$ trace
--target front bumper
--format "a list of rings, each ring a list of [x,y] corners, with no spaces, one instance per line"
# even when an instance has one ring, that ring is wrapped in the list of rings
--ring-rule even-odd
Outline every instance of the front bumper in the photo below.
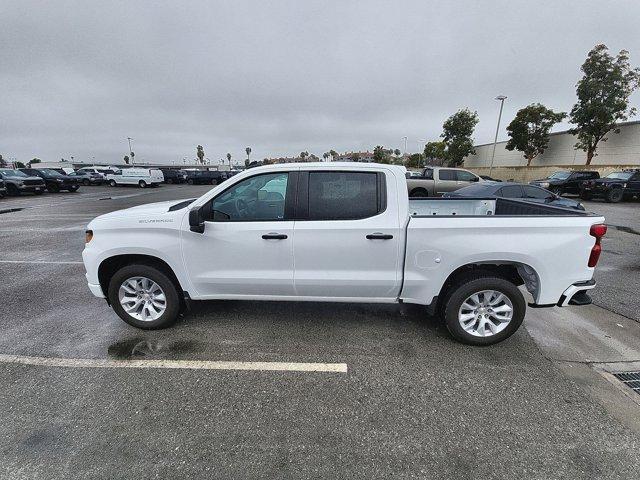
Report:
[[[46,187],[44,184],[42,185],[16,185],[17,189],[21,192],[32,192],[30,193],[41,191],[45,191]]]
[[[103,291],[102,292],[102,288],[98,283],[98,285],[90,283],[88,283],[88,285],[89,289],[94,296],[100,298],[105,298],[105,295]]]

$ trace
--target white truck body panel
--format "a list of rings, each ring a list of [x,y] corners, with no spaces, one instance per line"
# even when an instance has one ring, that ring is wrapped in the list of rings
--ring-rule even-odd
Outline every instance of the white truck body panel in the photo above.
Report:
[[[245,171],[233,177],[183,208],[168,211],[177,201],[147,205],[110,213],[94,219],[87,227],[93,231],[93,240],[86,245],[83,256],[90,288],[95,295],[105,297],[98,276],[99,266],[105,260],[117,255],[148,255],[162,260],[172,269],[182,288],[193,299],[235,299],[288,300],[431,303],[451,273],[463,265],[512,263],[526,269],[534,300],[539,304],[555,304],[574,283],[591,280],[594,269],[586,266],[595,239],[589,235],[590,225],[604,223],[604,218],[568,212],[565,216],[496,216],[496,200],[452,199],[409,201],[404,170],[390,165],[342,163],[320,163],[266,166]],[[252,221],[242,222],[206,221],[203,234],[189,230],[189,211],[201,207],[227,189],[249,177],[263,173],[313,171],[383,172],[386,189],[386,208],[379,214],[359,220],[328,220]],[[394,237],[387,240],[368,240],[365,235],[380,232]],[[262,235],[272,233],[287,235],[283,240],[264,240]]]
[[[116,184],[129,185],[138,185],[140,181],[144,181],[147,185],[159,184],[164,181],[164,176],[161,170],[150,168],[126,168],[114,174],[108,174],[105,179],[108,181],[114,180]]]

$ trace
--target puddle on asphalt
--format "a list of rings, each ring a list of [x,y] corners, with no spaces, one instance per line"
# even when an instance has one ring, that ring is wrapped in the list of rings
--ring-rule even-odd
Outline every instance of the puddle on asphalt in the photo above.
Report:
[[[25,208],[10,208],[8,209],[0,209],[0,214],[11,213],[21,211]]]
[[[151,340],[140,337],[129,339],[116,342],[109,346],[107,352],[110,357],[116,359],[164,358],[183,354],[196,352],[201,349],[200,343],[192,340],[180,340],[176,341],[166,340]]]

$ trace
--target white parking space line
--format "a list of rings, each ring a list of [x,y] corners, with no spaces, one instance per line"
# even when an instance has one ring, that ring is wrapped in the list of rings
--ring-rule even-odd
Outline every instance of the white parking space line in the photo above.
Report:
[[[127,368],[150,369],[177,369],[200,370],[236,370],[259,371],[284,371],[307,372],[347,373],[347,363],[308,363],[286,362],[254,362],[232,361],[197,361],[175,360],[122,360],[100,359],[84,359],[40,357],[0,354],[0,363],[69,368]]]
[[[0,260],[0,264],[50,264],[73,265],[77,264],[81,265],[84,263],[81,261],[61,261],[27,260]]]

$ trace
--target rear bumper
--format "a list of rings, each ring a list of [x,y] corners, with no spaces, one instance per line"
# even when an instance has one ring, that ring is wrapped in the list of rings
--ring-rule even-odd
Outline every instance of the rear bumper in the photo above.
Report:
[[[591,304],[591,299],[586,292],[596,287],[596,283],[594,279],[586,281],[577,282],[565,290],[556,305],[562,307],[570,305],[586,305]]]

